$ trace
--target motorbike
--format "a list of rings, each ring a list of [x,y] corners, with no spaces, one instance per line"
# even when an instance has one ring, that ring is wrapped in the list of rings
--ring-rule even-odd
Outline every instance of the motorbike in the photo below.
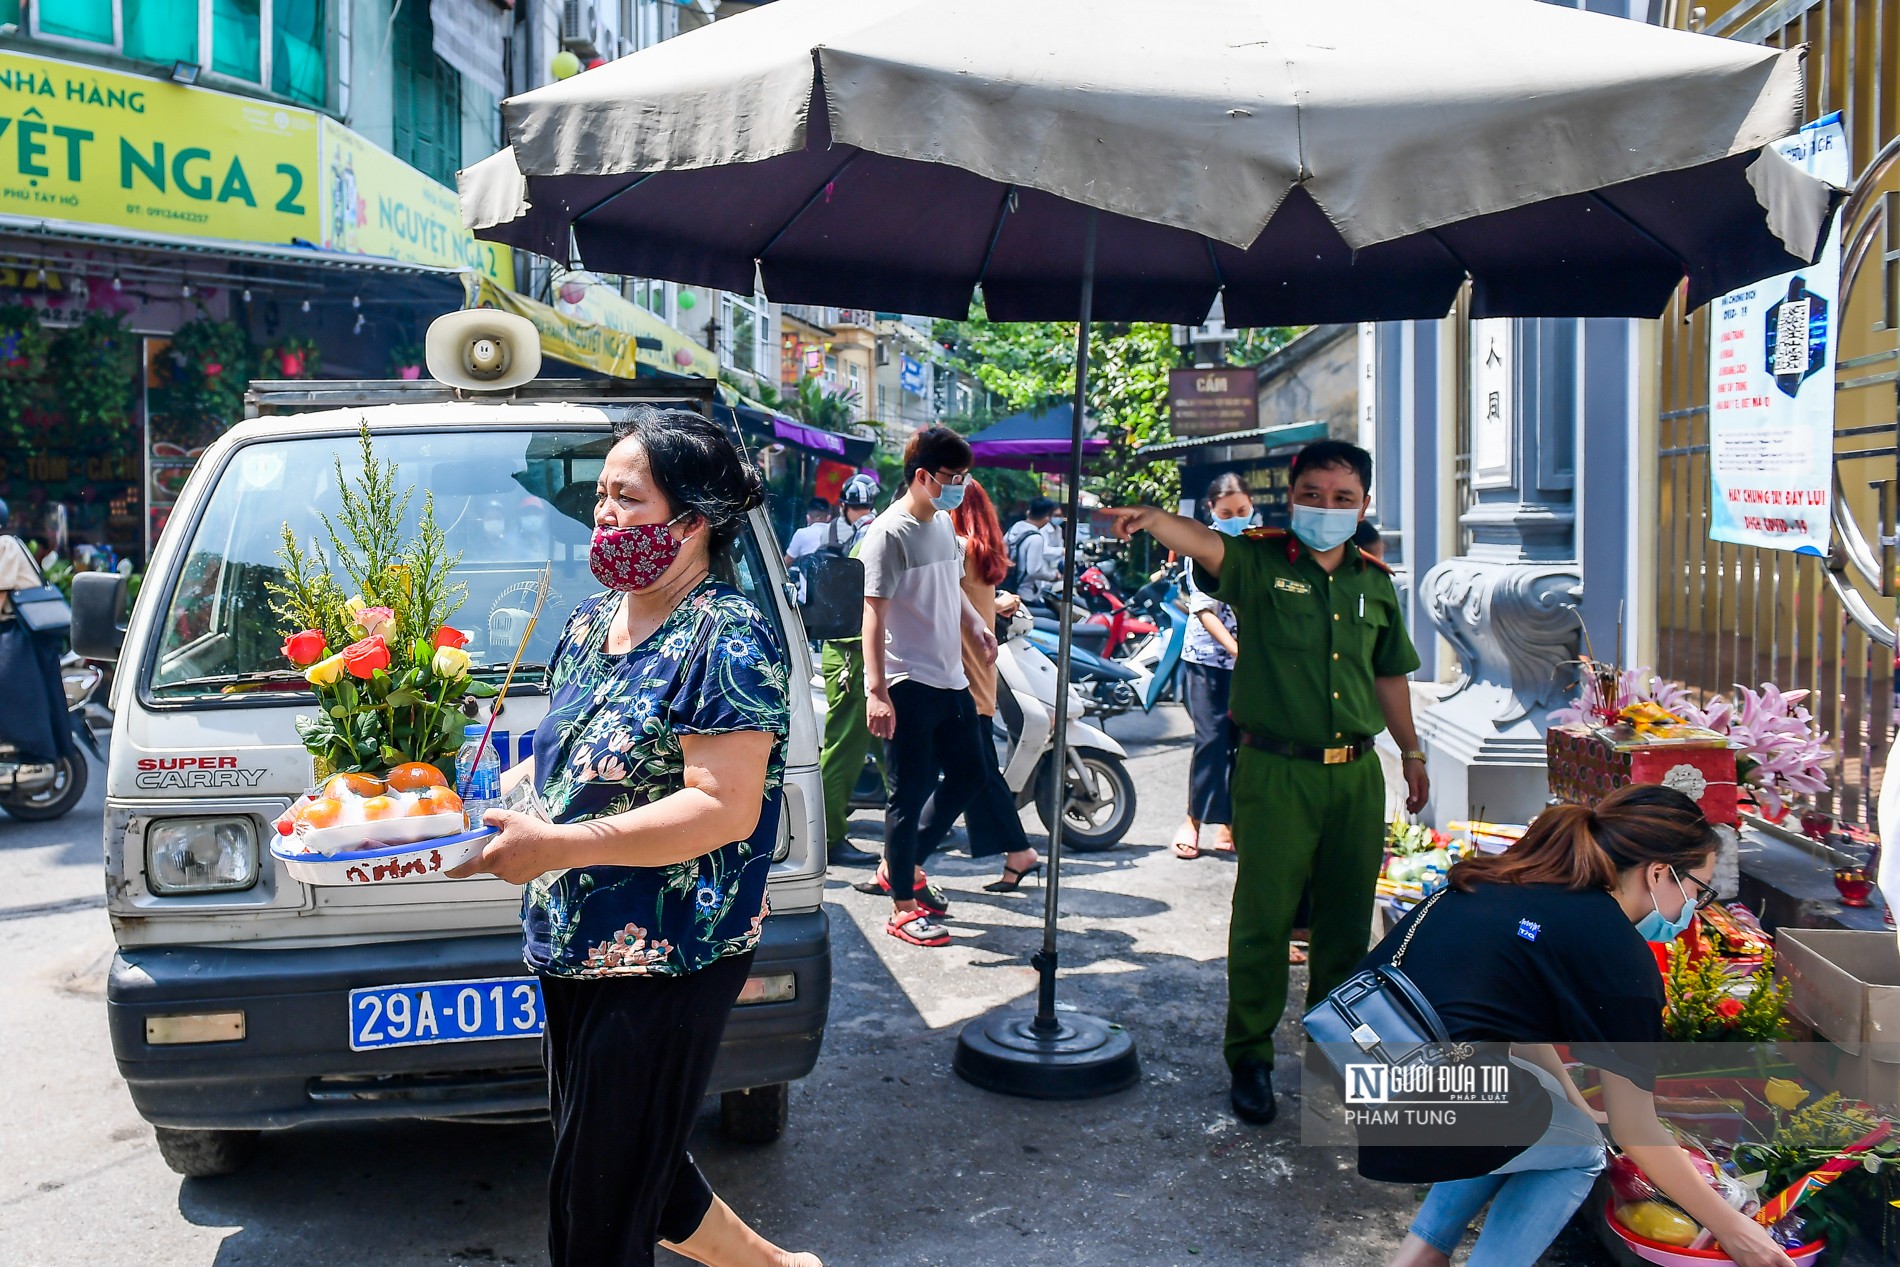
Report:
[[[1076,578],[1075,613],[1072,635],[1075,645],[1097,657],[1114,658],[1124,653],[1127,645],[1157,631],[1153,620],[1135,613],[1118,591],[1112,575],[1112,563],[1106,561],[1083,569]],[[1035,610],[1037,630],[1055,634],[1059,629],[1055,609],[1049,606],[1038,606]]]
[[[26,762],[12,746],[0,742],[0,811],[19,821],[48,821],[60,818],[76,807],[86,792],[89,770],[83,751],[49,764]],[[87,722],[87,712],[105,679],[105,672],[70,652],[61,659],[61,673],[69,726],[80,747],[104,764],[105,755]]]
[[[1167,565],[1130,598],[1125,611],[1138,614],[1153,630],[1131,641],[1120,659],[1104,658],[1077,644],[1081,625],[1072,630],[1071,679],[1097,713],[1105,717],[1119,714],[1137,706],[1148,712],[1159,702],[1176,697],[1175,683],[1188,620],[1180,589],[1180,564]],[[1059,634],[1040,620],[1030,637],[1048,656],[1056,655]]]
[[[1020,807],[1033,803],[1046,831],[1056,815],[1052,749],[1057,667],[1032,637],[1033,618],[1021,609],[999,628],[997,727],[1006,746],[1002,767],[1005,781]],[[1134,822],[1137,791],[1126,766],[1127,753],[1120,743],[1086,719],[1092,703],[1072,684],[1069,696],[1067,770],[1064,782],[1064,843],[1079,852],[1104,851],[1120,843]],[[883,809],[886,793],[876,765],[868,758],[851,798],[852,809]],[[814,681],[814,701],[822,717],[824,706],[822,681]]]

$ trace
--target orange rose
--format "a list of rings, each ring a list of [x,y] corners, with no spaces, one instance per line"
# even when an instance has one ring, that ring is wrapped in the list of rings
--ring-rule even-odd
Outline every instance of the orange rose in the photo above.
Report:
[[[341,654],[347,671],[357,679],[369,680],[377,670],[386,669],[391,662],[388,647],[382,637],[373,635],[358,641],[345,648]]]
[[[323,658],[326,648],[325,636],[320,630],[308,629],[289,636],[283,644],[283,654],[294,665],[300,667],[308,666]]]

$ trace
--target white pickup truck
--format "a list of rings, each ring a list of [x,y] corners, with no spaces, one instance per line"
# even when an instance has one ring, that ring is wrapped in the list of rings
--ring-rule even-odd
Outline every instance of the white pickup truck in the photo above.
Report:
[[[521,960],[520,889],[493,879],[360,888],[311,888],[289,877],[267,851],[272,822],[314,778],[292,722],[315,701],[287,669],[267,593],[285,523],[306,542],[338,508],[334,459],[354,478],[359,424],[371,427],[379,459],[396,462],[400,481],[431,493],[469,599],[451,623],[475,636],[467,648],[489,681],[498,681],[521,638],[539,570],[552,563],[552,593],[496,727],[510,733],[509,765],[545,711],[541,669],[571,608],[598,587],[587,567],[593,490],[616,414],[637,403],[716,410],[705,387],[538,380],[504,393],[474,394],[428,381],[256,383],[245,419],[208,448],[181,494],[127,625],[123,580],[101,574],[77,578],[72,638],[81,655],[118,661],[107,772],[104,854],[108,908],[118,948],[108,979],[108,1016],[118,1066],[171,1167],[184,1175],[224,1174],[243,1164],[260,1130],[347,1119],[439,1117],[514,1120],[546,1113],[538,991]],[[793,692],[782,832],[770,877],[770,917],[713,1076],[727,1132],[756,1142],[776,1138],[786,1122],[788,1083],[814,1068],[826,1023],[830,990],[829,931],[822,904],[825,858],[817,731],[808,697]],[[757,512],[736,547],[737,583],[779,627],[795,682],[810,678],[806,641],[767,519]],[[444,1005],[427,1029],[394,987],[428,985]]]

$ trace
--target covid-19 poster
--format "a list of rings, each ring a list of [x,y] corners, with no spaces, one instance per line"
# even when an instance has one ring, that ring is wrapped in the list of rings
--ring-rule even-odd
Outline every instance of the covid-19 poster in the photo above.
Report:
[[[1825,556],[1829,544],[1833,460],[1835,323],[1839,320],[1841,236],[1837,217],[1815,264],[1732,291],[1712,304],[1709,405],[1711,495],[1710,538],[1721,541]],[[1850,158],[1838,112],[1809,125],[1776,148],[1811,174],[1843,188],[1850,182]]]

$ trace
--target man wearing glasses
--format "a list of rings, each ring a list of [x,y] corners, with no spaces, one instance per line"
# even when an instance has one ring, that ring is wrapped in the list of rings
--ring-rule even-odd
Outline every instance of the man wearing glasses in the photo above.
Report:
[[[989,741],[976,712],[961,658],[964,628],[994,662],[995,634],[961,590],[962,564],[949,513],[961,503],[973,451],[961,435],[938,425],[913,434],[904,452],[905,489],[868,529],[857,551],[865,572],[863,632],[867,721],[871,734],[886,741],[887,800],[884,862],[874,879],[859,887],[889,894],[895,906],[885,931],[901,940],[920,946],[943,946],[951,940],[939,921],[947,912],[947,899],[925,876],[917,826],[924,805],[934,791],[953,803],[938,802],[952,822],[980,787],[994,758],[980,747]]]

